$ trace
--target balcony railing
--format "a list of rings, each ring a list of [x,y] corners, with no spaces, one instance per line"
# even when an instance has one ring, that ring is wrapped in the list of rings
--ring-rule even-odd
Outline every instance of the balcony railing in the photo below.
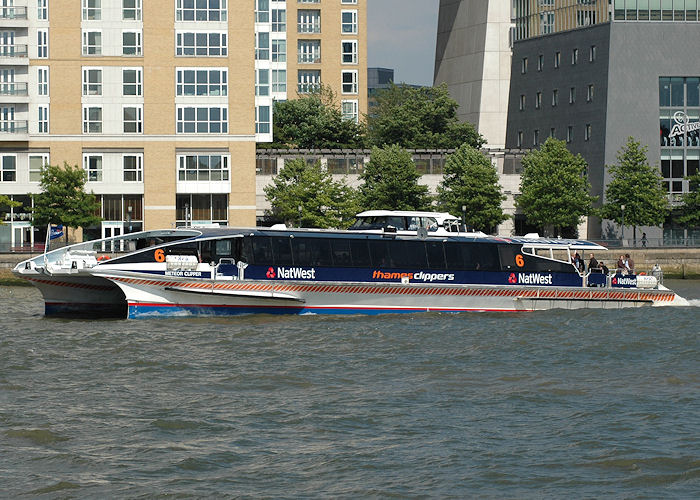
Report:
[[[0,96],[28,96],[28,84],[25,82],[12,82],[10,83],[0,83]]]
[[[4,121],[0,121],[0,135],[5,134],[28,134],[28,120]]]
[[[0,57],[9,57],[24,58],[28,57],[28,46],[25,44],[19,44],[15,45],[0,45]]]
[[[18,19],[27,20],[27,7],[23,6],[17,6],[15,7],[0,7],[0,20],[7,20]]]

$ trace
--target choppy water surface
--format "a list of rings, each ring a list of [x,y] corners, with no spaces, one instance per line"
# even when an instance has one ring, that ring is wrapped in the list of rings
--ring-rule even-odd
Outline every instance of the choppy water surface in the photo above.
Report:
[[[694,307],[604,311],[555,311],[519,314],[467,313],[337,317],[319,316],[285,317],[262,316],[216,319],[77,321],[44,318],[39,294],[32,288],[0,287],[3,309],[0,326],[0,496],[81,497],[221,496],[264,497],[587,497],[698,498],[700,490],[700,282],[675,282],[670,285],[693,300]]]

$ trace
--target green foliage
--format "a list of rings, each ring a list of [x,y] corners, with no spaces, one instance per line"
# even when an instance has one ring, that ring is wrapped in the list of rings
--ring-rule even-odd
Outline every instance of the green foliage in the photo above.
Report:
[[[334,181],[330,173],[322,168],[320,162],[310,165],[304,159],[296,159],[286,163],[271,185],[264,188],[265,193],[272,206],[268,213],[272,217],[283,220],[288,225],[319,228],[346,228],[353,222],[354,216],[358,211],[356,192],[342,181]]]
[[[472,124],[460,122],[457,118],[458,103],[449,96],[446,83],[436,87],[413,88],[405,85],[398,86],[393,84],[388,88],[378,93],[377,105],[369,119],[370,136],[373,144],[380,147],[385,145],[396,144],[409,149],[427,148],[432,149],[444,149],[457,148],[465,142],[475,148],[481,147],[485,141]]]
[[[452,214],[462,214],[462,206],[466,206],[466,219],[465,223],[475,229],[486,230],[493,228],[508,218],[501,209],[501,203],[505,198],[498,183],[499,177],[489,158],[479,151],[467,144],[463,144],[454,154],[448,156],[445,166],[443,180],[438,187],[438,202],[441,207]]]
[[[1,209],[4,208],[8,208],[21,206],[22,204],[21,202],[13,201],[9,197],[4,195],[0,195],[0,226],[4,224],[4,217],[6,212],[3,212]]]
[[[259,144],[258,147],[283,148],[321,149],[344,148],[363,148],[366,144],[366,132],[364,124],[348,120],[344,120],[336,102],[335,96],[329,88],[322,87],[318,92],[302,96],[296,99],[276,102],[274,106],[273,119],[273,137],[275,142],[267,144]]]
[[[590,214],[595,197],[589,195],[590,185],[586,177],[587,164],[579,154],[575,156],[567,149],[564,141],[549,138],[538,150],[531,151],[522,160],[523,172],[521,176],[520,196],[516,200],[517,206],[522,209],[529,223],[540,227],[553,226],[558,232],[561,228],[574,227],[580,223],[582,217]]]
[[[683,205],[680,207],[677,219],[678,222],[689,227],[700,227],[700,173],[688,177],[690,191],[682,195]]]
[[[65,162],[63,167],[47,165],[42,168],[40,185],[42,190],[40,194],[34,195],[33,226],[44,226],[50,223],[63,225],[74,228],[91,226],[99,223],[101,219],[95,215],[100,209],[100,204],[92,193],[85,193],[86,172],[78,166],[71,166]]]
[[[617,156],[618,164],[607,166],[612,178],[605,191],[606,201],[600,212],[603,218],[610,219],[621,225],[623,217],[621,205],[624,205],[624,224],[635,226],[658,225],[662,224],[669,212],[669,205],[666,192],[662,189],[662,178],[658,169],[649,165],[647,158],[647,148],[629,136],[626,144],[618,152]]]
[[[420,176],[412,159],[411,153],[401,148],[397,144],[383,148],[373,147],[370,160],[360,177],[363,183],[360,187],[360,198],[363,210],[379,209],[394,210],[421,210],[428,209],[431,202],[427,186],[417,184]]]

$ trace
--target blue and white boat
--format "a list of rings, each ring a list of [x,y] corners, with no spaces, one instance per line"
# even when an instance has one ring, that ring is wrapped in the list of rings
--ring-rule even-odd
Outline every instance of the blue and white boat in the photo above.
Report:
[[[580,272],[571,262],[572,254],[606,249],[586,240],[540,238],[536,235],[504,238],[460,231],[459,219],[446,213],[375,211],[360,213],[350,231],[274,228],[189,228],[143,232],[69,246],[18,264],[13,273],[31,281],[43,293],[46,314],[139,317],[194,315],[230,315],[250,313],[321,314],[492,311],[528,311],[559,308],[565,309],[687,305],[686,300],[658,283],[654,276],[627,275],[609,276],[594,272]]]

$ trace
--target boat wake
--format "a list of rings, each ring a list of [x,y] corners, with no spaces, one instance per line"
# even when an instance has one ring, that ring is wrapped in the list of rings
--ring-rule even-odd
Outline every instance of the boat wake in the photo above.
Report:
[[[700,307],[700,299],[691,299],[687,301],[688,303],[688,307]]]

